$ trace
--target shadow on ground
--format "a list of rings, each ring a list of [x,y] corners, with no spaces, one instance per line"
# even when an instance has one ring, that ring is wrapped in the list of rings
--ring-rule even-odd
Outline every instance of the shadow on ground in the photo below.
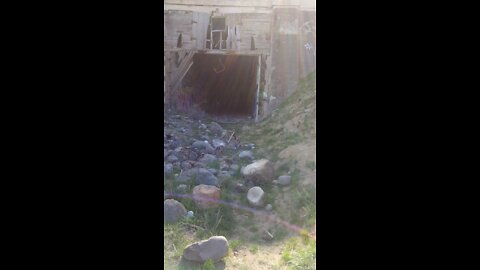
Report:
[[[193,262],[186,260],[182,257],[182,258],[177,266],[176,270],[185,270],[202,269],[203,264],[201,263]],[[215,264],[215,270],[224,270],[226,266],[225,262],[222,260],[216,263]]]

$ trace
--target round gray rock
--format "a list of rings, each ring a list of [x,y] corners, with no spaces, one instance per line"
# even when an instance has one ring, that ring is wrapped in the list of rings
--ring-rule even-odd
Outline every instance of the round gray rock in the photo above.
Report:
[[[170,223],[174,223],[176,222],[185,216],[187,212],[184,206],[179,202],[173,199],[168,199],[164,201],[164,222]]]
[[[250,188],[247,194],[247,199],[250,204],[254,206],[262,206],[264,202],[265,194],[262,188],[257,186]]]
[[[206,147],[211,147],[211,145],[207,142],[209,141],[196,141],[191,145],[195,148],[202,149],[208,148]]]
[[[242,159],[249,159],[249,160],[253,159],[253,153],[251,151],[247,150],[246,151],[242,151],[239,153],[239,157]]]
[[[273,207],[272,206],[271,204],[267,204],[265,208],[266,211],[271,211]]]
[[[181,174],[176,177],[176,181],[178,181],[184,183],[185,183],[192,179],[196,179],[195,178],[198,173],[199,168],[193,168],[182,172]]]
[[[195,181],[197,184],[198,185],[202,184],[207,185],[219,186],[219,182],[218,178],[213,175],[209,170],[202,168],[198,168],[197,175],[196,173]]]
[[[167,157],[167,161],[172,162],[172,163],[177,161],[179,160],[178,157],[172,154]]]
[[[291,176],[287,175],[283,175],[279,177],[277,182],[278,184],[283,186],[288,185],[290,184],[291,180]]]
[[[209,238],[209,239],[197,242],[190,245],[185,248],[183,254],[183,258],[186,260],[198,262],[204,262],[209,259],[210,259],[216,262],[220,260],[227,255],[228,251],[228,243],[227,239],[223,236],[213,236]]]
[[[273,165],[269,160],[265,159],[261,159],[248,165],[241,170],[241,172],[244,178],[257,184],[271,183],[274,179],[274,169]]]

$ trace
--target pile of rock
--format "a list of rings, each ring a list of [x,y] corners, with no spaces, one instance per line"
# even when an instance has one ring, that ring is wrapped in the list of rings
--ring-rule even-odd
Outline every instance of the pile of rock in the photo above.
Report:
[[[282,186],[289,185],[292,177],[284,174],[275,180],[275,171],[272,162],[266,159],[254,160],[253,150],[256,145],[247,143],[238,147],[243,148],[236,150],[237,145],[232,144],[230,139],[233,134],[225,130],[222,126],[215,122],[203,123],[200,119],[197,124],[192,120],[185,116],[176,115],[166,120],[164,135],[165,142],[164,147],[164,157],[166,161],[164,168],[165,177],[175,180],[176,186],[174,190],[180,194],[188,194],[192,186],[191,194],[196,206],[201,209],[205,209],[218,207],[221,193],[221,188],[226,181],[231,181],[230,185],[234,187],[235,192],[244,193],[249,204],[254,207],[264,207],[268,212],[273,209],[272,205],[265,206],[266,195],[264,190],[265,186],[274,183]],[[247,162],[251,162],[244,167],[240,168],[239,163]],[[240,172],[241,179],[233,178]]]

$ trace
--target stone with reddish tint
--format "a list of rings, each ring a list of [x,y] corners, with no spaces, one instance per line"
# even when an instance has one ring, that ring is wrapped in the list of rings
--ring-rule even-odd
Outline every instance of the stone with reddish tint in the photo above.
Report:
[[[206,185],[202,184],[201,185],[195,186],[192,193],[193,193],[193,198],[195,203],[197,207],[205,209],[208,208],[213,208],[218,207],[219,202],[218,201],[220,198],[220,191],[221,191],[218,187],[210,185]]]

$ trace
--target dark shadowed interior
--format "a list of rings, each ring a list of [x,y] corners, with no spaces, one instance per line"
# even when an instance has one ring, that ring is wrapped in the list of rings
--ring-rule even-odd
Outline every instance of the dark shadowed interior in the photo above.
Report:
[[[254,108],[257,86],[257,76],[258,56],[236,55],[202,54],[195,54],[193,58],[193,64],[184,79],[184,86],[192,88],[192,101],[208,114],[217,115],[246,116],[252,116],[254,113]]]

